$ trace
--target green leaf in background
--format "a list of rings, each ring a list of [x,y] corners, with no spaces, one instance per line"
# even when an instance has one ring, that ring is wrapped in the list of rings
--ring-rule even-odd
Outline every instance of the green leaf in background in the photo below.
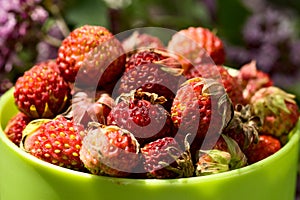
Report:
[[[227,1],[221,0],[217,0],[217,23],[216,27],[218,32],[218,35],[222,36],[222,38],[226,38],[227,41],[230,41],[231,44],[239,45],[243,44],[243,40],[242,36],[241,31],[246,20],[250,13],[243,4],[240,0],[233,0]]]
[[[77,0],[67,0],[66,4],[67,8],[65,11],[65,17],[69,24],[71,24],[75,27],[78,27],[87,24],[96,25],[100,25],[106,27],[109,25],[107,17],[107,7],[104,1],[100,0],[83,0],[85,1]]]

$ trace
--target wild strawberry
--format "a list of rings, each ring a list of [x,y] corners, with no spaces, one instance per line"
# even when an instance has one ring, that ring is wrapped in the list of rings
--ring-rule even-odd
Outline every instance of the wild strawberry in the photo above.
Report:
[[[85,166],[92,174],[101,175],[105,175],[117,177],[124,177],[128,176],[132,173],[134,173],[134,169],[138,164],[140,160],[139,155],[139,144],[136,140],[134,136],[128,131],[117,126],[94,125],[95,127],[90,129],[84,139],[82,147],[80,151],[80,157],[83,162]]]
[[[84,25],[72,31],[63,41],[58,51],[57,63],[64,78],[69,82],[74,82],[76,81],[77,85],[84,86],[97,86],[105,88],[114,82],[120,77],[124,70],[125,61],[126,57],[122,45],[112,34],[109,30],[101,26]]]
[[[223,151],[216,149],[211,150],[201,151],[201,155],[198,160],[196,164],[196,168],[195,172],[196,176],[202,176],[206,175],[215,174],[227,171],[231,170],[230,169],[229,165],[231,158],[231,154],[225,151]]]
[[[108,115],[115,104],[114,99],[105,91],[99,90],[95,92],[90,92],[86,90],[87,91],[80,91],[74,94],[72,100],[72,104],[70,108],[69,112],[65,113],[66,116],[74,119],[74,121],[84,125],[86,128],[88,124],[88,123],[92,121],[101,123],[102,124],[106,124],[107,118]]]
[[[18,146],[20,145],[20,142],[22,138],[22,131],[31,120],[28,116],[21,112],[19,112],[13,116],[9,121],[5,128],[4,132],[9,139],[15,144]]]
[[[258,141],[258,136],[261,129],[262,124],[262,120],[256,115],[254,113],[253,108],[249,104],[245,106],[239,104],[235,106],[234,113],[233,117],[227,126],[224,128],[222,133],[230,137],[236,141],[242,150],[248,148],[251,143],[257,143]]]
[[[146,64],[158,62],[162,60],[168,59],[170,55],[168,55],[166,51],[163,51],[155,49],[141,49],[143,50],[138,50],[130,55],[127,60],[125,66],[125,71],[128,71],[133,69],[137,66]]]
[[[277,87],[273,86],[268,87],[262,88],[256,92],[254,96],[251,98],[250,102],[253,106],[254,112],[257,115],[262,119],[263,123],[262,127],[261,134],[270,134],[280,139],[280,140],[284,145],[287,140],[287,136],[291,130],[296,124],[298,120],[300,115],[299,111],[299,107],[295,101],[295,95],[288,93]]]
[[[122,101],[118,102],[109,114],[107,118],[107,123],[116,125],[129,131],[133,134],[141,145],[157,139],[168,136],[172,136],[173,132],[173,124],[170,115],[160,104],[165,101],[165,98],[159,96],[153,93],[145,93],[138,90],[128,96],[121,96]]]
[[[247,158],[240,148],[238,144],[231,138],[227,136],[222,134],[220,138],[217,141],[213,148],[209,150],[200,150],[199,156],[198,160],[196,164],[196,176],[200,176],[218,173],[240,168],[247,165]]]
[[[238,86],[239,84],[243,89],[243,97],[248,104],[251,98],[260,88],[272,86],[273,82],[269,75],[260,70],[257,69],[255,60],[251,62],[242,66],[238,72],[237,78],[238,82]]]
[[[161,179],[174,178],[190,177],[193,176],[194,169],[190,153],[189,154],[189,149],[183,150],[181,148],[174,138],[170,137],[164,137],[151,142],[147,144],[142,148],[141,147],[141,152],[144,158],[144,168],[149,178],[157,178]]]
[[[84,166],[79,157],[79,153],[82,143],[82,139],[85,134],[83,126],[75,123],[71,120],[69,120],[59,115],[56,119],[39,119],[31,121],[26,127],[23,132],[23,137],[21,145],[21,148],[32,155],[40,159],[58,166],[80,171],[84,170]]]
[[[279,150],[281,149],[281,145],[280,141],[276,138],[270,135],[259,135],[259,142],[256,144],[251,144],[247,150],[246,149],[245,153],[248,159],[248,163],[251,164],[255,163],[268,157],[275,153]]]
[[[206,79],[199,77],[197,78],[189,79],[179,88],[173,102],[171,110],[171,117],[175,126],[178,130],[178,134],[186,135],[189,132],[191,135],[189,143],[191,144],[191,151],[192,155],[201,148],[202,143],[207,136],[207,140],[216,140],[219,136],[222,130],[228,123],[231,119],[233,112],[232,104],[224,90],[223,86],[218,81],[211,79]]]
[[[154,49],[148,49],[139,51],[130,56],[126,64],[126,68],[125,72],[120,80],[118,88],[118,95],[123,93],[127,93],[133,90],[140,89],[145,92],[157,93],[160,96],[164,96],[167,100],[163,106],[169,111],[177,89],[181,77],[182,71],[181,64],[170,54],[166,51]]]
[[[68,85],[60,74],[59,70],[54,60],[50,60],[43,62],[37,64],[27,71],[25,72],[23,76],[19,77],[15,84],[14,96],[15,102],[19,110],[26,114],[29,118],[52,118],[64,110],[68,104],[70,97],[70,89]]]
[[[188,69],[184,71],[184,76],[188,79],[197,77],[212,78],[221,82],[222,82],[226,92],[231,100],[234,106],[238,104],[244,104],[246,103],[243,96],[243,88],[239,83],[236,77],[232,76],[229,72],[224,66],[220,65],[215,65],[212,63],[202,63],[204,64],[194,65],[192,66]]]
[[[190,28],[180,30],[180,31],[174,34],[168,44],[168,50],[178,53],[182,57],[187,59],[194,65],[206,62],[213,62],[217,65],[222,65],[225,60],[225,52],[223,43],[221,39],[208,29],[203,27],[188,27]]]
[[[133,52],[134,50],[141,49],[161,49],[165,48],[163,43],[159,38],[146,33],[139,33],[138,31],[134,31],[129,37],[122,41],[122,45],[126,53]]]
[[[162,105],[169,111],[177,89],[179,84],[180,74],[181,76],[180,70],[163,65],[159,64],[150,63],[148,64],[144,64],[136,66],[130,70],[128,69],[123,75],[120,80],[119,89],[119,94],[128,93],[133,90],[137,90],[138,89],[145,92],[156,93],[160,96],[163,96],[168,100]]]

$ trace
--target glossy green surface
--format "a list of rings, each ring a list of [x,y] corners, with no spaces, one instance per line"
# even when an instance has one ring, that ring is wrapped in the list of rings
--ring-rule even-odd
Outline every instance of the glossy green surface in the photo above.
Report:
[[[296,188],[299,135],[300,124],[295,128],[293,138],[277,153],[264,160],[247,167],[232,171],[210,176],[170,180],[159,180],[125,179],[96,176],[85,173],[77,172],[52,165],[39,160],[32,156],[24,152],[8,140],[3,133],[3,129],[10,118],[17,110],[13,102],[12,89],[0,98],[0,120],[1,124],[0,133],[0,200],[80,200],[84,199],[89,200],[107,200],[111,199],[116,200],[131,200],[135,199],[144,200],[180,200],[184,199],[195,200],[293,200]]]

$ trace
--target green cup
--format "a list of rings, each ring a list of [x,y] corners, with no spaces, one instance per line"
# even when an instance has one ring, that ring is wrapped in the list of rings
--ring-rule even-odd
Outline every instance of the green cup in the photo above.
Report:
[[[78,172],[63,168],[47,163],[36,158],[23,151],[11,142],[4,134],[3,130],[8,121],[17,111],[13,99],[13,88],[0,98],[0,120],[1,124],[0,133],[0,200],[84,200],[111,200],[164,200],[168,199],[177,200],[187,199],[192,200],[293,200],[295,199],[298,157],[298,152],[300,129],[300,124],[299,122],[293,131],[293,135],[288,143],[279,151],[273,155],[261,161],[246,167],[239,169],[214,175],[210,175],[201,177],[185,178],[168,180],[115,178],[92,175],[87,173]]]

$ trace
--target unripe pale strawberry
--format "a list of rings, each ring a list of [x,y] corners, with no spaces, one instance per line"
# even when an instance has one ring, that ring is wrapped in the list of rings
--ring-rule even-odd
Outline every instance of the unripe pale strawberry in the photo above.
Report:
[[[128,131],[117,126],[112,125],[110,126],[101,125],[97,124],[95,128],[91,128],[88,132],[83,141],[83,145],[80,151],[80,157],[85,166],[92,174],[101,175],[105,175],[117,177],[125,177],[129,175],[134,172],[134,168],[138,165],[139,160],[139,144],[133,135]]]

